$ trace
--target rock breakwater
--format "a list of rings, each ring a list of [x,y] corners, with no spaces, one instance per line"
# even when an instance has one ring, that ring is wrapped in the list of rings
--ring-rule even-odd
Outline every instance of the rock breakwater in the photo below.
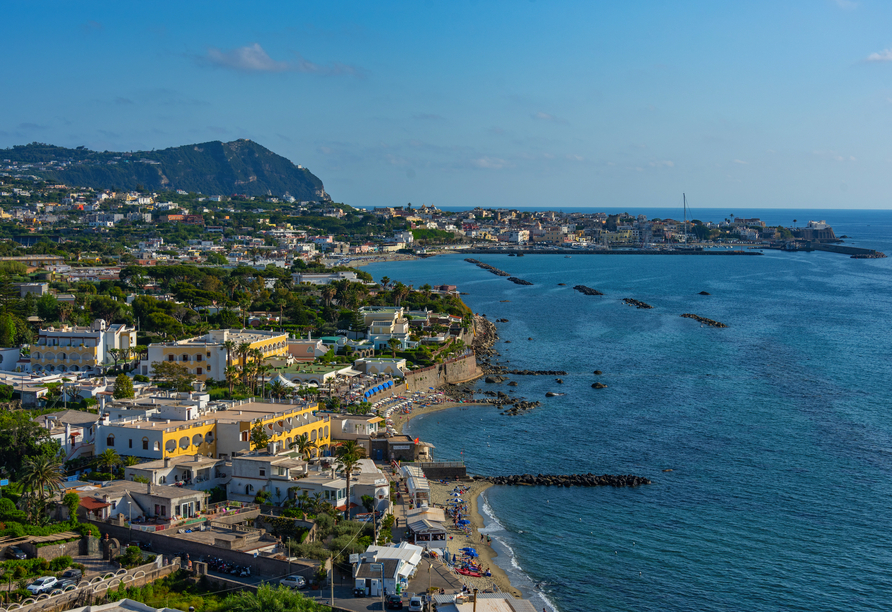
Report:
[[[541,376],[543,375],[548,376],[566,376],[568,372],[564,371],[542,370],[508,370],[503,373],[507,374],[518,375]]]
[[[519,285],[524,285],[528,286],[533,285],[533,283],[516,277],[507,277],[509,281]]]
[[[495,485],[522,486],[594,487],[598,486],[631,487],[652,484],[651,480],[644,477],[632,475],[597,475],[589,473],[587,474],[549,475],[538,474],[534,475],[530,474],[499,476],[476,476],[475,480],[487,481]]]
[[[580,292],[584,295],[595,296],[603,296],[603,293],[595,289],[582,285],[577,285],[573,287],[573,290]]]
[[[630,298],[625,298],[622,300],[625,304],[634,306],[639,309],[651,309],[654,307],[650,305],[638,300]]]
[[[693,319],[699,322],[704,325],[719,328],[725,328],[729,327],[726,324],[690,313],[686,313],[681,315],[681,317]]]
[[[475,264],[479,267],[499,276],[508,277],[510,276],[510,274],[495,267],[475,259],[470,258],[466,258],[465,261]]]

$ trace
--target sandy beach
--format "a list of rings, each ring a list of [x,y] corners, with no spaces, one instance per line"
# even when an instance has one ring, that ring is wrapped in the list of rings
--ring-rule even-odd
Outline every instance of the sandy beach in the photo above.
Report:
[[[459,579],[470,589],[491,590],[510,593],[516,597],[522,597],[521,593],[511,585],[507,575],[494,561],[497,554],[486,541],[485,536],[482,542],[478,531],[484,524],[478,506],[479,496],[491,483],[464,480],[466,481],[443,483],[431,481],[431,501],[435,506],[444,507],[453,499],[451,493],[456,486],[462,486],[468,490],[461,498],[468,503],[468,519],[471,523],[470,534],[448,525],[449,547],[450,554],[457,554],[459,549],[467,547],[474,548],[479,556],[477,560],[483,569],[489,568],[492,576],[480,578],[458,575]]]
[[[482,590],[498,590],[521,598],[521,593],[511,585],[507,575],[494,561],[497,554],[485,540],[485,535],[482,543],[479,530],[485,525],[479,507],[479,495],[492,483],[467,480],[444,483],[431,480],[431,503],[435,506],[445,508],[452,499],[452,491],[457,485],[468,489],[461,499],[467,502],[467,518],[470,522],[470,534],[466,534],[463,530],[453,527],[448,522],[449,552],[455,554],[461,548],[470,547],[475,549],[479,556],[478,560],[482,568],[488,568],[492,575],[480,578],[458,575],[459,579],[471,589],[476,588]],[[422,414],[428,414],[455,407],[480,408],[488,408],[488,404],[471,404],[446,401],[424,407],[416,407],[408,414],[393,415],[394,427],[401,434],[403,426],[410,420]]]
[[[402,433],[403,428],[411,419],[424,414],[432,413],[455,407],[482,408],[490,407],[486,404],[475,404],[446,401],[439,404],[433,404],[426,406],[416,405],[410,413],[406,414],[394,414],[391,416],[394,428],[398,433]]]

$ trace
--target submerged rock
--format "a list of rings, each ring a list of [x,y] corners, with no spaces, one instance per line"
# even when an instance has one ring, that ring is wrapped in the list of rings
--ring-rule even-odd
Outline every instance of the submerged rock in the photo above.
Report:
[[[607,388],[607,385],[599,382],[595,382],[590,386],[595,389],[600,389]]]

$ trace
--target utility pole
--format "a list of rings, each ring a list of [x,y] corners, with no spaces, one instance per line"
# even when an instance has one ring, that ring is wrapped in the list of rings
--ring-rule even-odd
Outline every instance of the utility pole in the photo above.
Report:
[[[332,550],[331,553],[330,561],[331,567],[331,575],[330,579],[331,587],[331,602],[330,604],[332,609],[334,609],[334,563],[333,559],[334,557],[334,553]]]

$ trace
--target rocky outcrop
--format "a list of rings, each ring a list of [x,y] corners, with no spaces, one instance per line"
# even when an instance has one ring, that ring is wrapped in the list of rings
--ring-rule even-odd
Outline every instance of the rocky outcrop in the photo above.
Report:
[[[533,283],[516,277],[508,277],[507,281],[508,280],[518,285],[530,286],[534,284]]]
[[[693,314],[689,313],[681,314],[681,317],[694,319],[704,325],[719,328],[727,328],[728,326],[722,323],[703,317]]]
[[[600,389],[607,388],[607,385],[599,382],[595,382],[590,386],[594,389]]]
[[[654,307],[650,305],[638,300],[630,298],[625,298],[622,300],[625,304],[634,306],[639,309],[651,309]]]
[[[597,375],[599,376],[603,374],[601,370],[596,370],[592,373],[595,375]]]
[[[490,384],[498,384],[503,383],[505,379],[500,376],[497,375],[493,376],[486,376],[483,382]]]
[[[706,296],[711,295],[710,293],[705,291],[702,291],[698,293],[698,295],[702,295]]]
[[[584,295],[595,296],[601,296],[605,295],[601,292],[592,288],[582,285],[577,285],[573,287],[573,290],[580,292]]]
[[[540,406],[542,404],[537,401],[533,402],[525,401],[519,401],[500,414],[508,416],[516,416],[522,413],[533,409]]]
[[[566,395],[564,393],[552,392],[546,392],[545,397],[557,397]]]
[[[511,381],[506,384],[509,386],[515,387],[518,386],[518,382],[516,381]]]
[[[589,473],[585,474],[555,475],[529,474],[501,476],[475,477],[475,479],[490,482],[496,485],[521,486],[592,487],[598,486],[631,487],[652,484],[652,481],[644,477],[632,475],[596,475]]]

